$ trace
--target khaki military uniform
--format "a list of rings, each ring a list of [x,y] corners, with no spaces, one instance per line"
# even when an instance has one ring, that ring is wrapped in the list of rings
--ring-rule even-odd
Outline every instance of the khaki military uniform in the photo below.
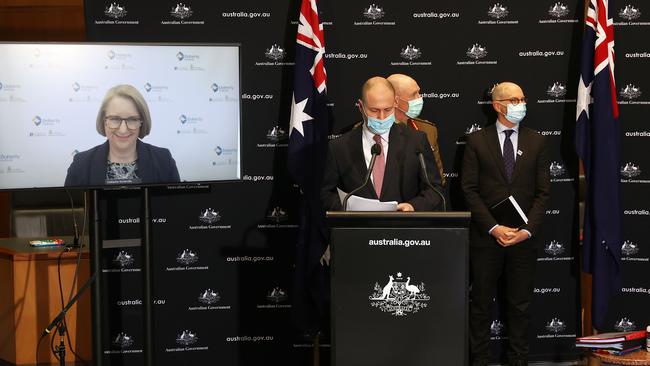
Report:
[[[444,186],[446,182],[444,175],[444,169],[439,149],[438,140],[438,133],[437,128],[435,124],[429,121],[423,119],[417,118],[409,118],[406,123],[411,127],[417,130],[421,131],[425,133],[435,157],[435,161],[441,180],[441,185]]]

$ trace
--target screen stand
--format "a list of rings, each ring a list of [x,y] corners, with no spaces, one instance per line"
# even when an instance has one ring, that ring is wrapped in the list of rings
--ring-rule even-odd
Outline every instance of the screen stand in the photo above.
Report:
[[[152,279],[151,230],[150,205],[150,187],[143,187],[142,190],[143,195],[142,199],[141,216],[141,237],[143,261],[143,298],[144,332],[144,348],[143,350],[145,362],[145,366],[153,366],[153,318],[152,309],[153,305],[152,292]]]
[[[90,235],[92,239],[90,244],[91,258],[91,272],[98,274],[92,287],[92,336],[93,366],[102,366],[103,361],[102,316],[103,312],[102,307],[102,256],[103,242],[101,210],[99,208],[100,195],[99,190],[93,190],[88,193],[92,196],[91,203],[92,222]],[[144,321],[143,354],[146,366],[153,366],[153,346],[154,342],[153,325],[152,273],[151,228],[150,205],[150,187],[142,187],[141,222],[141,241],[143,261],[142,267],[143,277],[143,313]]]
[[[99,206],[99,190],[95,189],[85,193],[90,196],[89,201],[91,206],[90,211],[90,219],[92,223],[90,226],[90,247],[89,247],[91,258],[91,272],[97,274],[91,289],[92,327],[92,342],[93,366],[102,366],[103,361],[102,318],[102,285],[103,281],[102,268],[102,245],[101,216]]]

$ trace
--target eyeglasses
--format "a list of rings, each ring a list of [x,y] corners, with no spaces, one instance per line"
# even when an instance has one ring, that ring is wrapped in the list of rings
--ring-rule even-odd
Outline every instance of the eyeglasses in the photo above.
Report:
[[[127,129],[133,130],[137,129],[141,126],[143,121],[140,117],[132,117],[124,118],[117,116],[105,116],[104,120],[108,127],[114,129],[120,128],[123,122],[125,121]]]
[[[526,104],[527,102],[527,98],[525,97],[521,97],[523,98],[513,98],[497,100],[496,101],[502,102],[506,102],[506,101],[513,105],[517,105],[521,103]]]

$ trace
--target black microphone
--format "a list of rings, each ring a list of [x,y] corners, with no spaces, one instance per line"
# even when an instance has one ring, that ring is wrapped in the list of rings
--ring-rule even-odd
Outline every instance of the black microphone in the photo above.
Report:
[[[45,329],[40,337],[43,337],[51,332],[53,328],[57,326],[63,319],[68,311],[76,302],[80,296],[94,281],[97,276],[97,272],[95,272],[90,279],[88,279],[86,283],[81,287],[75,295],[68,303],[64,308],[55,318]]]
[[[375,161],[377,156],[381,154],[381,145],[375,143],[371,148],[371,158],[368,169],[362,185],[361,185],[350,192],[344,197],[343,204],[343,211],[347,211],[347,202],[352,195],[363,188],[368,182],[374,166]]]
[[[438,194],[441,199],[443,206],[443,211],[447,211],[446,206],[446,200],[442,192],[441,192],[435,187],[431,184],[425,164],[422,150],[419,146],[416,151],[417,154],[419,159],[420,166],[425,178],[425,182],[428,187]]]

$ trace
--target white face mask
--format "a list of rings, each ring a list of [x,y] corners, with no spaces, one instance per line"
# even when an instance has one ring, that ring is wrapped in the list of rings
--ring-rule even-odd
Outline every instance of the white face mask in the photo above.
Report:
[[[366,117],[367,122],[367,126],[373,133],[382,135],[390,131],[390,129],[395,122],[395,114],[393,113],[385,118],[381,119],[374,117],[368,116],[365,111],[361,102],[359,104],[362,115]]]
[[[367,116],[369,129],[373,132],[381,135],[389,132],[391,128],[395,121],[395,117],[394,113],[383,119],[379,119],[371,116]]]
[[[514,124],[519,124],[524,118],[526,114],[526,103],[520,103],[516,105],[510,104],[507,105],[507,112],[504,117],[509,121]]]
[[[415,118],[419,116],[422,110],[423,106],[423,98],[421,97],[416,99],[410,100],[408,102],[408,110],[404,112],[408,117],[413,118]]]

